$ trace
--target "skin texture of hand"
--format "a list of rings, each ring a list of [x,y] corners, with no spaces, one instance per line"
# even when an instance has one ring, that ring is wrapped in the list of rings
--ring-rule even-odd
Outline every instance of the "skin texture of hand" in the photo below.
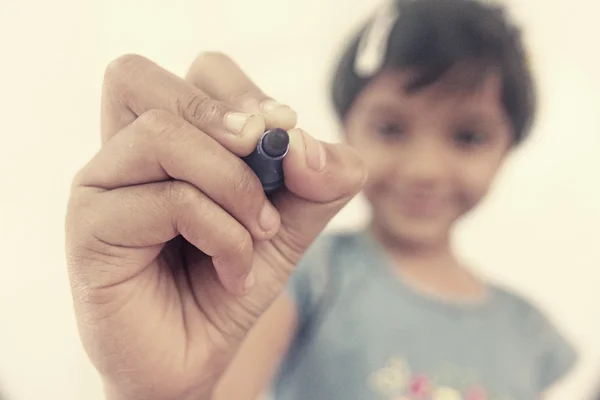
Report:
[[[121,56],[106,69],[102,105],[102,148],[74,178],[66,219],[67,254],[74,304],[81,337],[88,355],[102,377],[109,400],[194,400],[206,399],[250,329],[279,293],[301,256],[334,215],[360,190],[366,178],[365,168],[356,153],[346,145],[321,143],[296,126],[296,113],[270,99],[225,54],[209,53],[199,56],[183,80],[139,55]],[[256,176],[239,158],[250,153],[265,128],[278,127],[290,130],[290,151],[283,163],[287,189],[267,199]]]

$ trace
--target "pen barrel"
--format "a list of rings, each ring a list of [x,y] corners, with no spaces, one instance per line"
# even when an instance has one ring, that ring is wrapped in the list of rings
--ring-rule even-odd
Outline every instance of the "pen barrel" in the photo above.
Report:
[[[257,153],[252,153],[252,154],[244,158],[244,160],[251,169],[252,169],[259,179],[265,193],[269,193],[284,185],[284,181],[282,159],[274,159],[266,158]]]

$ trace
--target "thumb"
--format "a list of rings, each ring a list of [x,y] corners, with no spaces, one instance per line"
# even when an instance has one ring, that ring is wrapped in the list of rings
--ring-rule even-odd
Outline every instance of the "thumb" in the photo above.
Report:
[[[283,163],[285,180],[287,190],[272,199],[281,216],[281,230],[272,240],[284,257],[295,264],[314,240],[330,221],[361,189],[367,178],[366,168],[357,152],[346,144],[330,144],[318,141],[301,129],[290,129],[290,150]]]

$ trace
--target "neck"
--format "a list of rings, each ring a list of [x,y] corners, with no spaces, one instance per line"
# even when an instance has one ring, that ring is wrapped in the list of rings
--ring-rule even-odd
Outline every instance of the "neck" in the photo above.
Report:
[[[370,230],[375,239],[379,242],[395,262],[397,267],[396,272],[405,279],[420,289],[436,296],[460,300],[480,300],[485,291],[483,283],[462,266],[455,257],[451,249],[449,234],[440,240],[427,244],[422,244],[398,239],[377,225],[372,224]]]
[[[376,239],[385,249],[392,258],[403,264],[418,265],[426,266],[428,269],[445,267],[457,263],[451,249],[449,234],[439,240],[434,242],[425,244],[413,242],[396,238],[384,229],[372,223],[369,230]]]

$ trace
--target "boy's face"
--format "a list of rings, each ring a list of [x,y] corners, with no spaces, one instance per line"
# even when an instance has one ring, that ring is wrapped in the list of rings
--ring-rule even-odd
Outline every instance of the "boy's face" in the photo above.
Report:
[[[348,142],[362,154],[369,171],[369,178],[364,191],[373,208],[374,227],[390,239],[417,246],[435,245],[446,240],[454,222],[478,203],[488,190],[511,145],[513,135],[509,121],[501,104],[501,82],[499,76],[490,73],[476,89],[462,92],[449,90],[447,84],[435,83],[409,95],[403,90],[410,72],[386,71],[376,78],[357,98],[346,118],[345,125]]]

